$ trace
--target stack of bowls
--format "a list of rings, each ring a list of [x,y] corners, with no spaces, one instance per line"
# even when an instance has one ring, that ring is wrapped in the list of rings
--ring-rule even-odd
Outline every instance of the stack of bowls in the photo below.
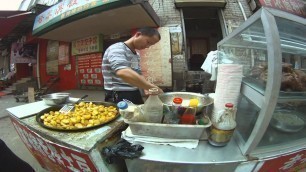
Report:
[[[68,102],[69,101],[70,93],[54,93],[50,94],[44,95],[41,97],[45,104],[48,105],[52,106],[56,105],[60,105]]]

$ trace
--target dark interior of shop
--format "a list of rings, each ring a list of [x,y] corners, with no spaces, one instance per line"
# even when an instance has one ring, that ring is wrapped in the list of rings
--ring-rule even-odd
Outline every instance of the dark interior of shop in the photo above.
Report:
[[[187,54],[189,71],[202,71],[201,66],[206,58],[207,54],[211,51],[215,51],[217,48],[217,44],[222,38],[222,33],[220,23],[218,16],[218,8],[200,7],[202,8],[184,8],[183,11],[185,27],[186,32],[187,50]]]

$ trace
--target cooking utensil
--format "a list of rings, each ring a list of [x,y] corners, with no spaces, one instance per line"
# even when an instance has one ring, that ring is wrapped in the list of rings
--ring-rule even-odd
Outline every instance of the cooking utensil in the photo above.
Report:
[[[65,104],[59,111],[61,113],[67,113],[73,110],[75,106],[74,105],[78,103],[82,100],[86,98],[87,97],[89,96],[87,95],[82,96],[78,101],[77,101],[73,103],[69,104]]]
[[[50,94],[44,95],[41,97],[45,104],[48,105],[52,106],[57,105],[63,104],[67,102],[69,98],[70,94],[68,93],[54,93]]]
[[[73,132],[75,132],[87,130],[97,128],[105,125],[113,121],[119,117],[120,116],[118,112],[115,117],[109,121],[105,122],[106,123],[101,123],[101,124],[88,127],[82,128],[66,129],[56,128],[49,126],[45,125],[43,120],[41,118],[45,113],[49,113],[51,111],[59,111],[60,108],[61,110],[61,106],[53,106],[43,110],[36,114],[36,120],[40,126],[42,126],[44,128],[56,131]],[[93,104],[100,105],[104,105],[106,107],[112,106],[116,107],[117,106],[113,103],[107,102],[92,102]]]

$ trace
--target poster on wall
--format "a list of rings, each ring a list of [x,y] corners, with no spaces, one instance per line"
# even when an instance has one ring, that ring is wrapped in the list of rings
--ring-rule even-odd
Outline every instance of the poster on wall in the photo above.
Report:
[[[59,45],[59,52],[58,61],[59,65],[62,65],[69,64],[69,43],[65,42],[60,42]]]
[[[170,64],[171,58],[171,50],[170,37],[169,28],[167,27],[160,27],[158,30],[161,36],[161,40],[159,42],[152,46],[146,49],[139,51],[139,52],[141,59],[140,64],[142,71],[143,76],[150,82],[163,87],[171,87],[172,85],[172,75],[171,62]]]
[[[37,46],[36,44],[32,44],[26,45],[22,43],[13,42],[11,46],[11,63],[36,63],[37,55]]]
[[[58,75],[58,66],[59,50],[59,42],[57,41],[50,40],[48,41],[47,50],[47,59],[46,66],[47,74],[50,75]]]
[[[181,25],[179,25],[175,27],[169,27],[170,33],[171,43],[171,47],[172,55],[178,55],[182,54],[182,49],[183,43],[182,45],[183,40],[182,29],[181,30]]]
[[[91,54],[79,56],[77,57],[79,82],[80,85],[93,86],[103,86],[103,80],[101,68],[102,60],[101,53],[94,53],[96,54]]]

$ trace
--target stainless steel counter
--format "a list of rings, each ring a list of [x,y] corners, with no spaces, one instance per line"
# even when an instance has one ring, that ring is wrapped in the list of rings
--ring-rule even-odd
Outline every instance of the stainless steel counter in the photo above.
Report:
[[[246,161],[246,159],[241,153],[241,152],[233,138],[230,143],[223,147],[215,147],[211,145],[206,141],[200,141],[199,145],[194,149],[180,148],[171,146],[163,145],[158,145],[142,143],[136,143],[146,147],[143,151],[143,155],[139,158],[143,160],[154,161],[160,161],[174,163],[181,163],[204,164],[211,164],[224,163],[239,162]]]
[[[143,154],[139,159],[127,160],[126,161],[129,171],[134,171],[134,172],[147,170],[152,171],[169,171],[169,170],[178,172],[195,171],[207,172],[212,171],[224,172],[235,171],[236,167],[242,162],[247,161],[246,157],[242,155],[242,154],[233,138],[230,143],[224,147],[216,147],[212,146],[206,141],[201,141],[196,149],[179,148],[171,146],[150,144],[142,143],[137,142],[136,144],[140,144],[144,147]]]

